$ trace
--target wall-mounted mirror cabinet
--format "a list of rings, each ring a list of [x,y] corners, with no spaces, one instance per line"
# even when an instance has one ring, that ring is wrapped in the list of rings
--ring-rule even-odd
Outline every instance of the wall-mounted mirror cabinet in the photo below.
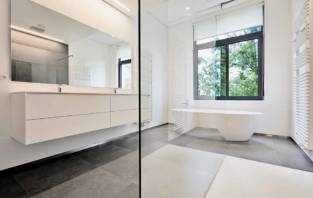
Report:
[[[99,30],[92,28],[88,24],[84,24],[50,9],[38,4],[31,0],[11,0],[11,75],[12,81],[16,81],[38,83],[61,84],[81,86],[131,89],[132,83],[132,57],[130,44]]]

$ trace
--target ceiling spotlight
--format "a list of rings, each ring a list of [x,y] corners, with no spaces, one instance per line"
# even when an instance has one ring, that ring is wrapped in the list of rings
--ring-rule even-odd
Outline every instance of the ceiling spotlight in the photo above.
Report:
[[[189,11],[191,9],[190,6],[186,6],[185,9],[187,11]]]

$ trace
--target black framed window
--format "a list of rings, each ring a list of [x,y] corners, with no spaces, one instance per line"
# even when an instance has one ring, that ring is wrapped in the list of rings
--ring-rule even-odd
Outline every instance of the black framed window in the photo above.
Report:
[[[122,89],[130,88],[131,76],[131,59],[127,58],[125,59],[119,58],[118,61],[118,88],[124,88]]]
[[[206,43],[196,42],[194,44],[194,97],[198,100],[207,100],[211,99],[220,100],[263,100],[264,96],[264,86],[263,35],[263,27],[259,26],[229,34],[220,36],[223,39],[211,41]]]

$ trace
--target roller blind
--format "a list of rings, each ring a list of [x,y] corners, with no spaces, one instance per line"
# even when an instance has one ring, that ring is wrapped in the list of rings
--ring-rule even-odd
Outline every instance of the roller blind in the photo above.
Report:
[[[208,19],[198,22],[194,24],[194,40],[196,41],[215,36],[244,29],[257,26],[263,25],[263,4],[259,4],[257,5],[249,6],[227,12],[224,12],[215,16],[213,16]]]

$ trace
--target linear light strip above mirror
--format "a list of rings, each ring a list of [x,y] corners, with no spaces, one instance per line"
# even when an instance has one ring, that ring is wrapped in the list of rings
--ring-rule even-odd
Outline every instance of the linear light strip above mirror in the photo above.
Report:
[[[129,16],[131,16],[131,9],[123,3],[121,1],[117,0],[102,0],[106,3],[120,11],[125,14]]]
[[[19,27],[14,25],[9,26],[12,28],[10,29],[17,31],[29,34],[31,35],[40,37],[46,39],[62,43],[67,43],[63,40],[62,40],[49,36],[48,36],[44,34],[39,33],[34,31],[28,30],[24,28]]]

